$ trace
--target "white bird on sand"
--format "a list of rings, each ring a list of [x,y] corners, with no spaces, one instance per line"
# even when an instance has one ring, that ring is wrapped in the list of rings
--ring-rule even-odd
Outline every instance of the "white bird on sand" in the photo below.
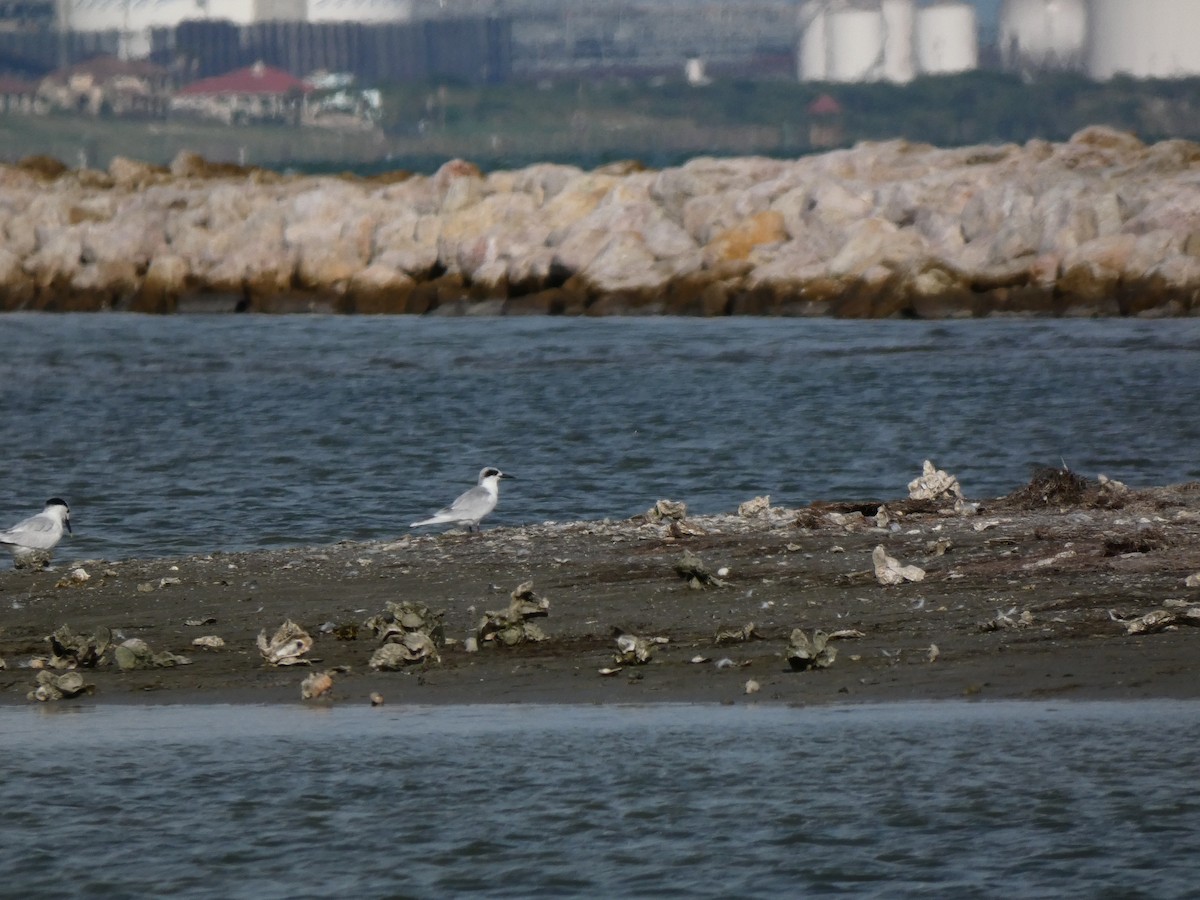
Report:
[[[8,545],[14,557],[14,567],[22,568],[32,565],[45,565],[49,560],[50,552],[61,540],[64,530],[71,532],[69,507],[64,500],[56,497],[47,501],[41,513],[23,520],[7,530],[0,532],[0,544]]]
[[[485,467],[479,473],[477,485],[464,492],[450,505],[440,510],[431,517],[411,524],[410,527],[450,523],[467,526],[468,530],[478,530],[480,521],[494,510],[498,502],[499,480],[503,478],[514,478],[493,467]]]

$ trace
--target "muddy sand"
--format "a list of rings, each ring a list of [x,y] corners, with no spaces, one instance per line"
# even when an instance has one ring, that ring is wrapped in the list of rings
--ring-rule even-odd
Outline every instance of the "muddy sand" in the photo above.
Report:
[[[373,693],[388,704],[513,703],[769,702],[807,704],[955,699],[1200,697],[1200,626],[1200,588],[1187,584],[1200,570],[1200,483],[1126,491],[1061,472],[1047,472],[1007,496],[956,509],[952,499],[844,502],[716,516],[566,523],[405,536],[397,540],[164,559],[71,561],[68,537],[51,570],[0,572],[0,704],[24,704],[52,647],[47,637],[63,626],[82,636],[111,629],[113,643],[140,637],[156,653],[182,654],[191,664],[122,671],[112,645],[78,672],[93,691],[60,701],[67,704],[301,702],[301,682],[310,673],[332,671],[333,688],[316,703],[366,704]],[[389,601],[423,603],[441,617],[447,642],[432,659],[383,672],[368,666],[381,641],[364,622],[386,611]],[[468,650],[485,610],[506,610],[513,590],[526,581],[550,605],[544,617],[530,619],[546,638],[507,647],[492,639]],[[311,666],[268,666],[255,643],[261,630],[269,637],[289,618],[312,635]],[[789,639],[796,628],[847,633],[831,641],[838,655],[828,667],[794,670],[787,659]],[[876,577],[871,554],[880,545],[901,564],[924,568],[924,579],[885,586]],[[664,637],[644,664],[618,663],[616,636]],[[696,587],[676,569],[688,551],[723,583]],[[216,635],[224,648],[193,647],[194,638]],[[1141,634],[1133,620],[1154,612]]]

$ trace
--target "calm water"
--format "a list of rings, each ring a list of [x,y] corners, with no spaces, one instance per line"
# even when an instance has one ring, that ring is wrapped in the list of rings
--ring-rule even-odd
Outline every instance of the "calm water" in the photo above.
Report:
[[[12,314],[0,317],[0,468],[5,474],[0,521],[16,520],[56,493],[70,500],[76,532],[59,556],[134,556],[395,537],[413,520],[447,503],[489,463],[513,473],[492,523],[629,517],[665,497],[687,501],[695,512],[725,512],[758,493],[790,506],[813,500],[901,496],[927,456],[957,475],[972,497],[997,496],[1027,482],[1032,466],[1065,463],[1088,476],[1102,472],[1135,485],[1200,479],[1200,320],[1122,321],[845,322],[766,319],[683,320],[446,319],[402,317],[162,317]]]
[[[782,896],[1183,898],[1196,896],[1194,849],[1199,841],[1200,703],[1142,702],[1134,704],[946,704],[809,710],[759,707],[545,708],[171,708],[77,707],[0,709],[5,809],[0,825],[0,896],[273,898],[506,896],[511,897],[777,897]]]

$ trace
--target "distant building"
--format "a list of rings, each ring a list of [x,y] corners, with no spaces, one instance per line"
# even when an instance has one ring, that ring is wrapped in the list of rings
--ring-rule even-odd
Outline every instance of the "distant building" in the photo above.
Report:
[[[809,146],[818,149],[827,149],[839,146],[844,142],[843,109],[837,100],[828,94],[823,94],[807,106],[809,117]]]
[[[160,117],[168,107],[172,87],[170,73],[165,68],[146,61],[128,61],[109,56],[101,56],[52,72],[38,84],[37,99],[48,108],[95,115]]]
[[[0,76],[0,112],[7,113],[44,113],[47,109],[47,104],[38,95],[38,84],[11,77]]]
[[[171,101],[170,108],[173,114],[188,114],[232,124],[272,121],[276,122],[299,123],[303,117],[307,96],[314,90],[311,85],[283,70],[257,63],[252,66],[194,82],[179,90]]]

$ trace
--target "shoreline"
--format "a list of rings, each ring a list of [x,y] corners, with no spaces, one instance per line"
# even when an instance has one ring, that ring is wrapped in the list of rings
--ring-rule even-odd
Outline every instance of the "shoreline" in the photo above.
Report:
[[[47,636],[65,624],[78,635],[112,629],[112,644],[139,637],[153,653],[186,656],[190,665],[120,671],[110,646],[95,665],[75,669],[96,691],[51,705],[260,703],[366,705],[374,692],[388,705],[535,704],[773,703],[810,706],[964,699],[1200,699],[1192,609],[1200,609],[1200,591],[1186,580],[1200,571],[1200,483],[1136,490],[1078,481],[1030,485],[1001,498],[957,505],[950,499],[815,504],[793,510],[746,503],[739,514],[675,518],[669,505],[635,519],[493,528],[478,535],[450,533],[376,542],[142,560],[59,562],[51,572],[0,571],[0,706],[29,704],[37,673],[28,662],[51,653]],[[441,661],[413,662],[396,671],[373,671],[368,663],[382,644],[366,622],[388,611],[388,601],[425,604],[454,643],[434,648]],[[496,647],[477,630],[484,611],[508,609],[512,592],[532,580],[531,622],[547,639]],[[290,618],[312,636],[311,666],[268,666],[255,642]],[[835,633],[836,658],[827,668],[793,671],[785,656],[795,628]],[[872,553],[879,545],[901,565],[922,567],[924,580],[883,585],[874,574]],[[615,660],[617,630],[643,638],[665,637],[645,664]],[[315,700],[301,701],[301,683],[308,675],[332,670],[332,690]],[[191,641],[212,634],[224,639],[222,649],[195,648]],[[1130,633],[1132,623],[1150,614],[1146,633]],[[683,562],[686,553],[699,560],[708,575]]]

